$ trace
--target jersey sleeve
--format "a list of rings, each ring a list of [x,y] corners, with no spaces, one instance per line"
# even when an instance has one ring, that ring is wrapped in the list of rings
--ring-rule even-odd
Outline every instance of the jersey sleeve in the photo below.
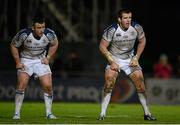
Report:
[[[137,24],[136,24],[134,28],[137,30],[138,34],[138,39],[140,39],[144,37],[145,36],[144,31],[141,25]]]
[[[48,28],[45,30],[45,34],[48,39],[50,43],[51,44],[55,42],[57,42],[57,37],[54,31]]]
[[[105,29],[103,34],[102,37],[103,39],[109,42],[111,42],[113,38],[113,36],[117,28],[117,26],[113,24],[114,25],[112,25]]]
[[[22,44],[26,39],[28,35],[26,31],[26,29],[24,29],[20,31],[13,37],[11,44],[12,44],[17,47],[20,47]]]

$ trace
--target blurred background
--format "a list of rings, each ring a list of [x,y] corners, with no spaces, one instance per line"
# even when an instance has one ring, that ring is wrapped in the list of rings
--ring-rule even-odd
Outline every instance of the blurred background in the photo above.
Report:
[[[116,21],[116,14],[119,9],[124,8],[128,8],[132,10],[133,14],[133,20],[139,23],[143,26],[147,39],[146,47],[140,61],[147,83],[146,84],[149,95],[149,103],[156,104],[180,104],[180,56],[179,37],[178,39],[180,24],[179,4],[174,1],[165,1],[135,0],[52,0],[0,0],[0,81],[0,99],[13,101],[16,84],[16,71],[14,61],[10,53],[9,46],[13,36],[22,28],[30,27],[32,22],[31,21],[37,10],[42,12],[46,19],[46,26],[54,30],[58,37],[60,44],[57,53],[51,61],[51,66],[53,73],[53,80],[55,97],[55,101],[86,102],[99,102],[101,98],[101,92],[104,82],[104,71],[106,64],[106,60],[101,55],[98,49],[100,39],[104,29],[109,25]],[[133,103],[138,102],[134,87],[122,71],[120,74],[113,92],[112,102]],[[26,100],[37,100],[42,97],[41,90],[37,80],[32,78],[26,92]]]

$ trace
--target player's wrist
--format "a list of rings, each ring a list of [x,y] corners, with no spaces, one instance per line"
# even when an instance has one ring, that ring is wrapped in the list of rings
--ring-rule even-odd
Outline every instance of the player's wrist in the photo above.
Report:
[[[112,57],[112,55],[108,50],[105,54],[106,57],[109,63],[112,64],[114,61]]]
[[[51,57],[52,56],[48,55],[46,57],[49,61]]]
[[[139,60],[139,55],[136,54],[134,57],[134,59]]]

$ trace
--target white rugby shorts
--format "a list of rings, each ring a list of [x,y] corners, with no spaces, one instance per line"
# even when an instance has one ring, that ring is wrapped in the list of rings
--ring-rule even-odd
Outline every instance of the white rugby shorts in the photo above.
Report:
[[[122,70],[124,71],[126,75],[129,75],[133,72],[137,70],[141,70],[143,69],[139,66],[131,67],[129,66],[131,59],[132,58],[125,59],[121,59],[114,56],[112,56],[113,59],[116,64],[118,64],[119,68],[119,73],[121,69]],[[111,67],[109,66],[111,65],[108,65],[107,64],[106,69]]]
[[[23,69],[18,69],[18,72],[25,72],[30,76],[32,76],[32,74],[36,74],[38,77],[42,76],[46,74],[50,74],[52,73],[49,65],[42,64],[41,59],[37,59],[33,60],[31,59],[21,58],[21,63],[25,65],[25,68]]]

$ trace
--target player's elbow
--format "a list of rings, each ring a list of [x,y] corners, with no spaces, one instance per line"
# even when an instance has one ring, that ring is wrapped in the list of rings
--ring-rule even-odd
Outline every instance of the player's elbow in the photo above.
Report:
[[[99,47],[99,51],[103,54],[105,52],[105,48],[100,45]]]
[[[144,44],[145,46],[146,42],[146,37],[142,37],[144,38],[139,39],[139,43]]]
[[[15,48],[17,47],[13,46],[15,45],[11,43],[10,46],[10,50],[14,49]]]

